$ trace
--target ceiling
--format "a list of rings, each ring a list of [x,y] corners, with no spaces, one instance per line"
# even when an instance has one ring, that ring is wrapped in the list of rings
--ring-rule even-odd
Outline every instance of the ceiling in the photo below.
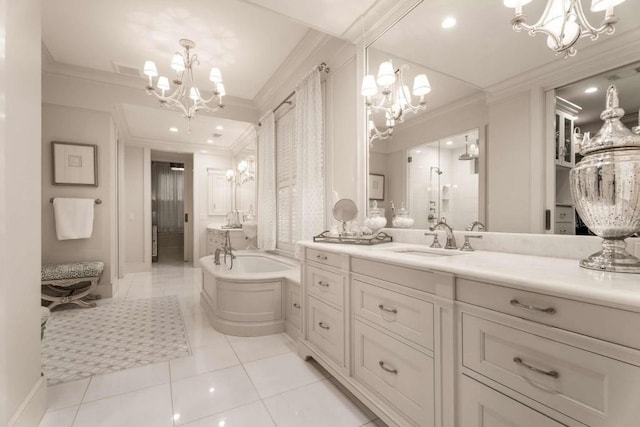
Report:
[[[252,101],[311,28],[340,38],[361,21],[361,15],[381,5],[390,8],[394,5],[388,0],[189,0],[112,0],[107,2],[95,0],[57,0],[43,2],[42,38],[54,62],[114,73],[117,65],[141,69],[146,59],[154,60],[161,75],[171,76],[169,64],[173,53],[179,50],[178,39],[187,37],[195,42],[200,63],[195,76],[203,90],[207,90],[209,68],[215,66],[221,69],[227,95]],[[530,37],[525,33],[515,34],[509,23],[514,13],[498,0],[425,0],[375,42],[371,57],[388,59],[389,55],[381,52],[393,52],[394,64],[411,63],[414,70],[425,69],[431,81],[433,90],[427,97],[428,111],[432,111],[453,101],[470,96],[497,83],[554,61],[565,61],[548,50],[543,36]],[[120,107],[130,135],[141,139],[188,143],[208,146],[207,139],[215,130],[210,119],[193,122],[193,133],[168,134],[167,130],[170,121],[183,129],[186,123],[177,112],[128,104]],[[640,20],[627,18],[640,16],[640,1],[629,0],[615,8],[620,19],[616,33],[621,33],[640,25]],[[239,135],[251,124],[240,122],[236,128],[227,119],[223,136],[215,139],[214,146],[223,148],[231,146],[233,135]],[[525,14],[538,17],[545,2],[538,1],[525,5]],[[450,30],[441,29],[443,16],[452,14],[457,18],[457,26]],[[578,49],[588,49],[590,41],[581,41]],[[599,22],[602,18],[599,13],[592,21]]]
[[[555,61],[571,61],[555,55],[547,46],[545,37],[541,35],[529,36],[526,32],[516,33],[509,24],[515,12],[497,0],[425,0],[372,44],[377,49],[394,53],[405,59],[462,80],[475,87],[484,89],[508,79]],[[621,19],[616,26],[616,35],[640,26],[640,1],[629,0],[616,7],[614,12]],[[541,15],[545,2],[535,1],[524,6],[524,13],[531,18],[530,24]],[[441,22],[447,16],[455,16],[458,25],[450,29],[442,29]],[[586,6],[585,14],[595,26],[602,20],[604,13],[592,14]],[[595,42],[583,38],[577,45],[578,54]],[[584,5],[591,4],[586,0],[581,0]]]

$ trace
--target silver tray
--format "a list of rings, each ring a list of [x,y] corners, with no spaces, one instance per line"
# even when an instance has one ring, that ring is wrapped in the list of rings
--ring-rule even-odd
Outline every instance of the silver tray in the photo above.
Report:
[[[383,232],[377,233],[379,234],[369,236],[353,237],[339,236],[335,237],[329,236],[329,231],[325,231],[313,237],[313,242],[335,243],[344,244],[371,245],[392,242],[392,236],[389,235]]]

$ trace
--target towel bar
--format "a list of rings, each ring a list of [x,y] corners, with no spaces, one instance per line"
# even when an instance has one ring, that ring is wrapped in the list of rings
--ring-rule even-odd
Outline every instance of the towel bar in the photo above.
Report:
[[[102,204],[102,200],[98,198],[99,199],[95,199],[95,204]],[[50,203],[53,203],[54,199],[55,198],[51,198],[49,199]]]

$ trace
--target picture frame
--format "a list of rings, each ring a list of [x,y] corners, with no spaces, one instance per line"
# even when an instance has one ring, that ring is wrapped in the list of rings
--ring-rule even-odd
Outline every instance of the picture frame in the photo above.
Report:
[[[380,174],[369,174],[368,192],[369,196],[369,200],[384,201],[384,196],[385,176]]]
[[[52,141],[52,158],[53,174],[52,179],[54,185],[98,186],[97,145],[89,144]]]

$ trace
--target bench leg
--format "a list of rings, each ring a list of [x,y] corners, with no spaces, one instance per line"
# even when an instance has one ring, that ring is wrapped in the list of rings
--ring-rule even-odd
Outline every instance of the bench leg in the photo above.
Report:
[[[99,295],[93,296],[89,294],[94,290],[98,283],[99,277],[89,278],[77,281],[80,283],[88,281],[91,283],[87,287],[81,290],[80,292],[62,296],[53,296],[42,293],[41,298],[47,301],[53,302],[48,307],[50,310],[59,305],[68,303],[72,303],[85,308],[91,308],[96,306],[96,303],[83,301],[83,299],[99,299]],[[56,290],[61,292],[65,290],[65,286],[58,286],[51,284],[45,285],[53,288]]]

